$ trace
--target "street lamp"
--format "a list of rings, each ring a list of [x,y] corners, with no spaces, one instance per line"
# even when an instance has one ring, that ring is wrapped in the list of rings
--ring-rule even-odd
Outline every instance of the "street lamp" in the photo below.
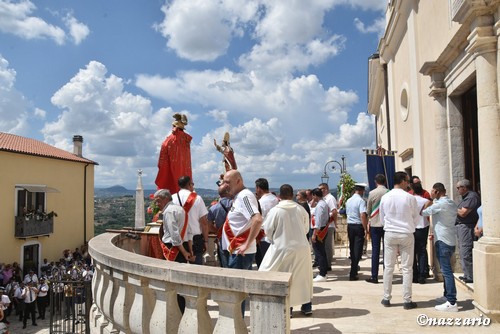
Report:
[[[328,184],[329,176],[327,172],[327,169],[328,165],[336,163],[340,167],[340,171],[341,175],[345,173],[346,172],[345,163],[345,157],[343,154],[341,157],[342,163],[339,162],[335,160],[331,160],[326,163],[324,167],[324,171],[322,176],[321,177],[322,183],[324,183]],[[333,165],[332,167],[331,165],[331,169],[333,172],[336,168],[337,167]]]

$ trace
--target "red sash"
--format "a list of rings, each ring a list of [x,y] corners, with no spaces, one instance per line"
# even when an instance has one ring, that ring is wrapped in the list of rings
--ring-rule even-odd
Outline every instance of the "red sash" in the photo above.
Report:
[[[231,253],[237,248],[247,241],[251,228],[249,228],[244,232],[236,236],[234,234],[231,228],[227,217],[226,220],[223,226],[223,228],[229,241],[228,250]],[[265,234],[263,230],[261,230],[258,235],[256,239],[260,240]]]
[[[328,232],[329,225],[333,222],[333,217],[330,217],[330,218],[326,226],[316,234],[317,238],[319,241],[323,241],[323,240],[326,236]]]
[[[183,227],[180,234],[182,240],[183,240],[187,229],[188,223],[188,214],[190,210],[194,204],[196,199],[197,193],[191,192],[183,206],[185,213],[185,218]],[[176,258],[179,252],[178,246],[173,246],[169,249],[163,242],[159,234],[160,239],[160,243],[164,256],[167,261],[175,261]],[[163,225],[160,227],[163,228]]]

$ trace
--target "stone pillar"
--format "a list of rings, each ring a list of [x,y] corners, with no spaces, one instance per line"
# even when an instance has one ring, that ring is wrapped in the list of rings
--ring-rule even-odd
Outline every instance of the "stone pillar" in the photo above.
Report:
[[[153,310],[149,326],[150,334],[171,333],[178,333],[179,325],[182,315],[179,309],[176,290],[174,284],[168,283],[161,281],[151,280],[149,286],[154,294],[154,301]]]
[[[128,280],[129,286],[132,286],[134,295],[132,304],[130,308],[129,317],[129,327],[130,329],[129,333],[146,334],[150,333],[148,326],[144,326],[144,324],[150,324],[152,312],[153,311],[152,306],[154,295],[149,287],[148,279],[138,276],[132,275],[128,275]]]
[[[499,26],[498,21],[493,28],[494,18],[492,14],[475,17],[471,26],[471,33],[468,38],[469,44],[466,51],[473,54],[476,68],[478,115],[478,131],[479,153],[483,215],[484,236],[474,246],[473,256],[474,272],[474,305],[482,313],[496,321],[500,321],[500,282],[497,271],[500,266],[500,219],[498,215],[497,201],[500,196],[500,184],[497,170],[500,165],[500,123],[499,92],[497,76],[499,71],[497,67]],[[497,12],[496,19],[500,16]]]
[[[199,288],[195,286],[179,285],[177,289],[179,294],[185,298],[185,308],[183,316],[180,323],[178,333],[182,333],[191,334],[191,333],[206,334],[212,333],[213,326],[207,307],[207,301],[209,294],[209,289]]]
[[[250,308],[251,312],[250,323],[250,333],[283,333],[285,334],[290,333],[290,315],[289,296],[273,296],[251,295]]]
[[[235,292],[224,290],[213,290],[210,297],[219,305],[219,315],[213,334],[237,334],[248,333],[247,328],[241,313],[241,304],[246,298],[247,294],[243,292]]]

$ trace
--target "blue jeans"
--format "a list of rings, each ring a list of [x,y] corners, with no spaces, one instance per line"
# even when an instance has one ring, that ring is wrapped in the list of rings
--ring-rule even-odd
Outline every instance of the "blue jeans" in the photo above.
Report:
[[[382,241],[384,236],[384,232],[383,227],[370,227],[370,235],[372,243],[372,247],[371,268],[371,278],[378,278],[379,272],[379,266],[381,245],[381,241]]]
[[[440,265],[444,280],[444,284],[445,296],[447,300],[452,304],[456,304],[456,296],[457,292],[453,273],[451,265],[451,259],[455,251],[455,246],[450,246],[446,244],[442,241],[438,240],[435,244],[436,248],[436,254]]]
[[[248,254],[242,255],[230,254],[229,259],[229,268],[240,269],[252,270],[252,265],[255,257],[255,253],[253,254]]]

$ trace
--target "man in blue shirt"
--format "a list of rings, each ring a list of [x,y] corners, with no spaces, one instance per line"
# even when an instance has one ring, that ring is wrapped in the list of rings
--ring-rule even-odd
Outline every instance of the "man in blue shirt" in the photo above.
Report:
[[[363,196],[366,185],[365,184],[357,183],[354,188],[354,194],[350,197],[346,203],[346,210],[349,242],[351,265],[349,277],[350,281],[358,280],[358,274],[359,262],[362,256],[365,237],[366,235],[368,220],[367,222],[366,203],[362,196]]]
[[[436,310],[450,312],[458,312],[458,307],[456,301],[456,287],[451,264],[451,260],[454,254],[456,242],[455,222],[457,209],[455,202],[446,196],[446,189],[442,183],[435,183],[431,192],[431,198],[433,198],[433,202],[428,202],[424,207],[421,213],[424,216],[432,216],[432,220],[436,252],[443,276],[444,280],[444,295],[446,302],[435,307]]]

